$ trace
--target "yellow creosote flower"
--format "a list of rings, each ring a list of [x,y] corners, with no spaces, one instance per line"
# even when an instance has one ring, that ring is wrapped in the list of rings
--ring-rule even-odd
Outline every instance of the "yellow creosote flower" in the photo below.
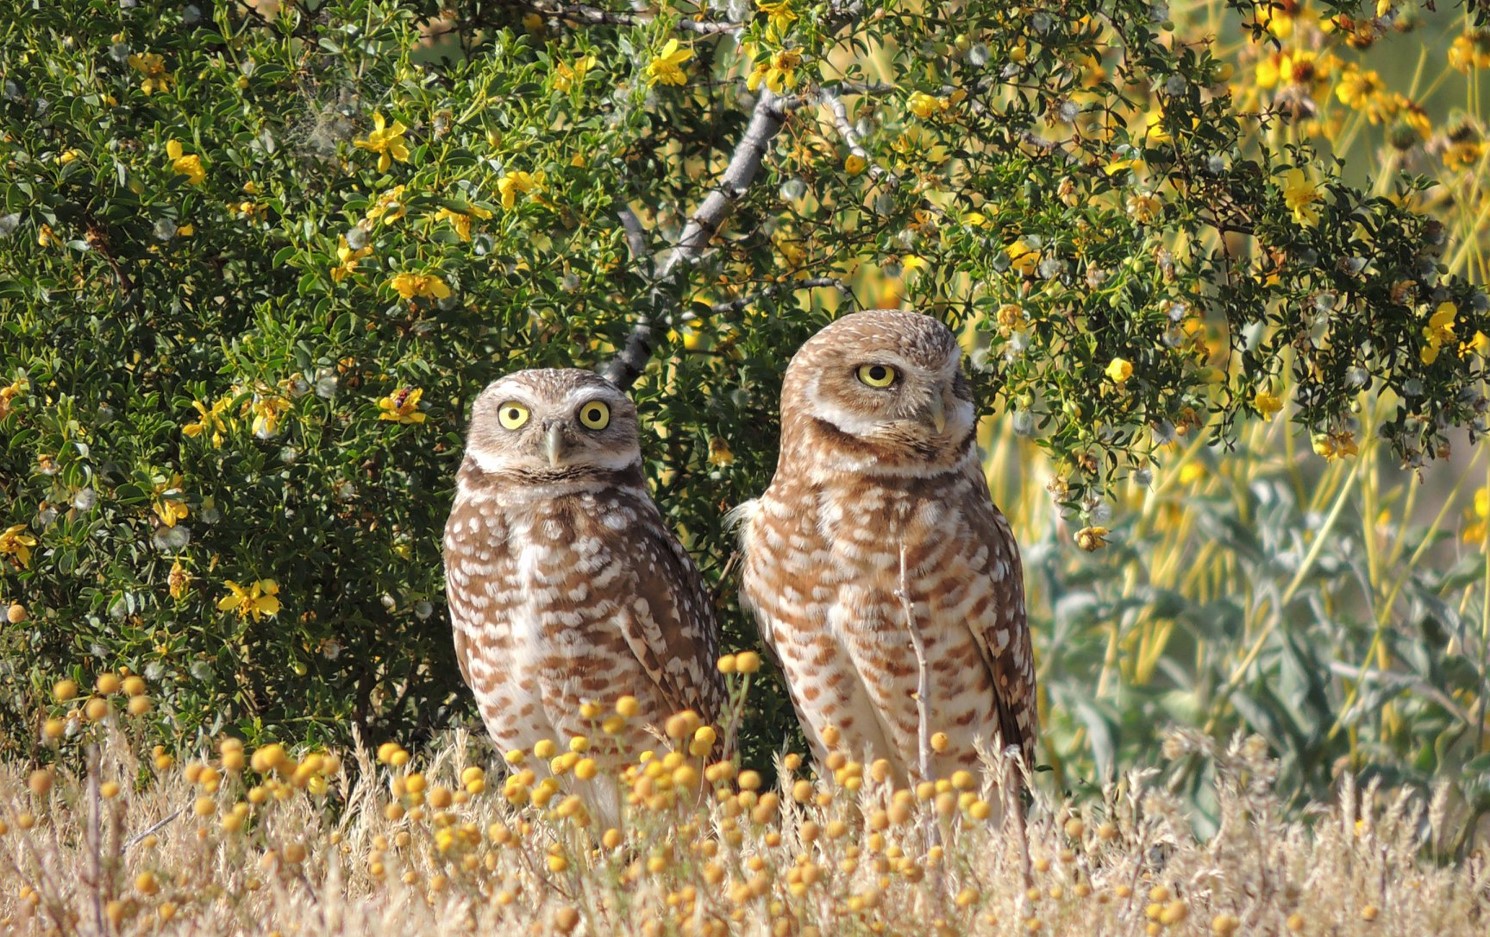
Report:
[[[382,193],[378,197],[365,213],[365,220],[372,222],[380,222],[387,225],[405,216],[407,209],[404,199],[405,185],[399,185]]]
[[[442,300],[452,296],[451,288],[437,275],[426,273],[413,273],[405,272],[394,275],[389,281],[389,285],[404,298],[410,300],[419,297]]]
[[[19,524],[8,527],[0,536],[0,556],[7,557],[15,569],[26,569],[29,565],[33,548],[38,544],[35,537],[25,532],[27,528],[27,524]]]
[[[338,264],[331,269],[331,277],[335,283],[340,283],[357,270],[360,260],[373,252],[371,247],[367,246],[354,250],[350,247],[345,237],[341,236],[339,240],[339,244],[337,252]]]
[[[657,56],[646,66],[645,75],[649,85],[661,84],[682,86],[687,83],[687,77],[682,66],[694,56],[691,48],[681,46],[676,39],[669,39]]]
[[[1464,529],[1462,536],[1463,542],[1470,543],[1483,544],[1490,540],[1490,488],[1482,487],[1475,492],[1473,508],[1465,514],[1472,520]]]
[[[1476,330],[1475,334],[1466,341],[1459,344],[1459,357],[1467,357],[1471,354],[1478,354],[1484,357],[1490,350],[1490,337],[1480,330]]]
[[[1024,276],[1032,276],[1039,265],[1039,251],[1024,240],[1017,240],[1004,249],[1011,263],[1012,268],[1018,273]]]
[[[0,420],[4,419],[10,413],[13,401],[27,392],[29,388],[29,380],[23,376],[18,378],[9,385],[0,389]]]
[[[799,18],[798,14],[792,10],[790,0],[756,0],[755,4],[757,8],[768,16],[768,24],[770,29],[779,35],[784,34],[792,22]]]
[[[1331,461],[1358,454],[1358,448],[1353,432],[1347,431],[1341,431],[1334,433],[1320,433],[1312,436],[1312,447],[1317,454]]]
[[[168,497],[159,497],[153,503],[153,510],[164,526],[173,528],[177,522],[188,517],[189,513],[189,507],[184,501]]]
[[[553,87],[557,90],[567,92],[581,85],[587,72],[596,65],[598,60],[595,55],[586,55],[575,60],[572,64],[560,62],[556,64],[552,80]]]
[[[195,437],[209,431],[214,448],[221,448],[229,426],[226,412],[232,396],[225,396],[218,399],[210,408],[201,401],[193,401],[193,407],[198,411],[200,418],[197,422],[186,425],[182,430],[188,437]]]
[[[377,405],[380,410],[379,419],[383,421],[390,421],[402,424],[420,424],[426,421],[426,415],[417,408],[422,395],[422,389],[403,387],[386,397],[380,399]]]
[[[156,53],[129,54],[127,61],[129,66],[143,76],[140,87],[147,96],[157,91],[168,91],[174,78],[165,67],[164,58]]]
[[[1122,385],[1131,378],[1133,371],[1133,365],[1127,360],[1120,357],[1114,357],[1105,369],[1106,376],[1116,384]]]
[[[354,146],[379,154],[379,160],[377,166],[379,172],[387,172],[393,161],[408,162],[410,154],[408,146],[403,137],[407,129],[401,122],[395,121],[391,127],[386,125],[385,119],[380,111],[373,114],[374,128],[364,140],[354,140]]]
[[[181,143],[176,140],[170,140],[166,147],[173,171],[187,177],[188,182],[193,185],[200,185],[206,178],[205,170],[200,156],[196,154],[186,154]]]
[[[497,186],[503,209],[510,210],[515,207],[518,195],[542,190],[545,180],[545,173],[541,171],[530,173],[523,171],[506,173],[498,179]]]
[[[763,82],[773,92],[779,94],[794,88],[797,82],[796,69],[801,62],[801,54],[793,50],[780,50],[772,55],[769,60],[757,63],[747,79],[747,87],[752,91],[757,91]]]
[[[1259,413],[1266,417],[1270,417],[1282,409],[1283,403],[1279,396],[1265,389],[1259,389],[1255,395],[1253,403]]]
[[[1319,222],[1319,212],[1316,204],[1321,200],[1321,194],[1318,188],[1303,170],[1295,168],[1286,172],[1283,177],[1282,192],[1285,203],[1292,213],[1294,220],[1301,225],[1313,226]]]
[[[220,600],[217,607],[223,611],[234,611],[242,619],[252,618],[256,622],[263,617],[277,615],[281,605],[277,597],[280,588],[274,580],[258,580],[245,587],[231,580],[224,583],[230,594]]]
[[[169,594],[173,599],[180,600],[186,595],[193,577],[181,564],[179,557],[173,561],[167,580]]]
[[[291,402],[285,398],[273,395],[269,396],[255,395],[249,408],[253,415],[252,430],[255,436],[261,439],[270,439],[278,434],[281,416],[292,408]]]
[[[845,159],[843,165],[846,172],[851,176],[856,176],[863,173],[868,167],[868,163],[866,159],[856,154],[850,154]]]
[[[473,218],[486,219],[491,218],[492,212],[472,205],[467,213],[458,212],[448,208],[443,208],[436,212],[435,221],[448,220],[456,232],[459,238],[464,242],[470,242]]]
[[[1108,541],[1106,539],[1110,529],[1102,526],[1089,526],[1081,529],[1075,535],[1075,541],[1080,549],[1089,552],[1093,552],[1106,546]]]
[[[946,110],[949,105],[947,101],[918,91],[910,96],[907,101],[907,108],[916,116],[924,120],[929,118],[935,113]]]
[[[1455,339],[1454,328],[1454,321],[1458,311],[1456,304],[1452,302],[1445,302],[1439,304],[1429,318],[1427,323],[1421,330],[1427,345],[1420,350],[1420,360],[1425,364],[1432,364],[1436,359],[1442,346],[1453,343]]]

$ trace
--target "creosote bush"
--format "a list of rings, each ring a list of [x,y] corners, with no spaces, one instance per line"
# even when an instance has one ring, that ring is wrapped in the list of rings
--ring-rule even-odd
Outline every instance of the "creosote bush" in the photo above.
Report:
[[[1146,2],[912,4],[797,0],[609,9],[570,4],[340,2],[166,5],[69,0],[17,11],[0,61],[0,590],[24,611],[0,629],[0,747],[25,753],[39,744],[21,695],[65,671],[81,684],[120,666],[151,680],[163,734],[197,744],[227,729],[250,739],[347,740],[351,729],[422,738],[468,707],[452,661],[437,549],[469,399],[493,376],[525,366],[618,364],[654,434],[643,447],[657,498],[720,593],[732,648],[755,643],[733,604],[725,510],[762,490],[774,461],[776,392],[787,355],[838,310],[885,305],[920,307],[961,330],[980,403],[1000,420],[989,474],[1049,577],[1033,591],[1050,755],[1067,786],[1152,753],[1156,712],[1221,734],[1234,724],[1263,731],[1315,791],[1333,782],[1319,759],[1334,746],[1402,762],[1426,750],[1462,765],[1483,754],[1484,636],[1462,627],[1458,681],[1434,736],[1406,744],[1385,701],[1358,723],[1318,712],[1362,697],[1343,674],[1302,687],[1325,737],[1268,717],[1297,701],[1236,692],[1267,684],[1309,627],[1295,611],[1243,639],[1168,643],[1179,617],[1160,615],[1135,656],[1132,621],[1075,619],[1082,641],[1054,640],[1074,547],[1098,549],[1125,529],[1112,512],[1186,446],[1242,439],[1244,424],[1285,411],[1331,468],[1370,456],[1415,469],[1446,451],[1453,426],[1483,432],[1486,306],[1468,244],[1483,236],[1440,209],[1446,191],[1473,205],[1484,154],[1474,117],[1444,129],[1330,55],[1366,20],[1383,36],[1407,17],[1390,5],[1350,13],[1246,5],[1225,15],[1258,28],[1239,50]],[[1339,177],[1348,147],[1330,132],[1330,89],[1352,120],[1393,120],[1391,145],[1413,163],[1362,188]],[[1370,584],[1387,610],[1337,636],[1352,665],[1398,666],[1385,652],[1397,596]],[[757,695],[741,740],[758,770],[792,728],[780,693]],[[1099,599],[1141,608],[1127,571]],[[1476,33],[1450,62],[1478,69]],[[1213,515],[1247,526],[1244,500]],[[1094,695],[1084,669],[1096,655],[1104,678]],[[1146,707],[1121,710],[1131,685]]]

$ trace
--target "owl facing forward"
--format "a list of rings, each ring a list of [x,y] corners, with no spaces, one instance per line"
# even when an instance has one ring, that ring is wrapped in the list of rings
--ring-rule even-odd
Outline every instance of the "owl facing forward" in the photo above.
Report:
[[[975,445],[975,413],[954,335],[929,316],[897,311],[870,311],[844,316],[803,344],[786,369],[781,398],[781,444],[776,472],[763,496],[742,506],[743,597],[756,616],[764,640],[778,657],[797,713],[820,760],[835,729],[846,752],[888,759],[898,784],[921,779],[918,665],[910,628],[917,628],[929,667],[929,732],[945,732],[949,743],[930,763],[932,778],[977,765],[976,744],[1016,746],[1031,765],[1036,728],[1035,684],[1018,549],[1008,523],[992,502]]]
[[[716,667],[717,629],[711,602],[696,567],[665,524],[643,480],[636,408],[614,385],[590,371],[525,370],[494,381],[475,401],[454,501],[444,532],[444,561],[456,652],[462,675],[473,690],[488,731],[501,749],[527,749],[544,738],[564,746],[575,736],[591,736],[598,760],[632,754],[656,744],[648,730],[685,708],[714,720],[724,696]],[[598,733],[594,712],[581,712],[587,703],[610,715],[623,695],[636,698],[638,711],[618,733]]]

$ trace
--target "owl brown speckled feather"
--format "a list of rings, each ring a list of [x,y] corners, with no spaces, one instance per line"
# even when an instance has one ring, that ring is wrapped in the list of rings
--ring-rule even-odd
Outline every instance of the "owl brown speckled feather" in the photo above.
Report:
[[[950,743],[929,765],[934,778],[977,763],[975,741],[1016,747],[1031,766],[1037,729],[1035,680],[1018,548],[1006,519],[992,502],[975,444],[976,417],[956,338],[943,324],[923,314],[871,310],[846,316],[824,328],[801,347],[787,367],[781,398],[781,445],[776,473],[763,496],[740,507],[744,598],[758,620],[764,640],[780,660],[795,708],[819,759],[825,754],[824,731],[836,726],[846,752],[889,759],[898,784],[920,779],[918,666],[900,590],[902,549],[911,610],[930,666],[929,730],[946,733]]]
[[[619,389],[594,373],[578,370],[530,370],[509,375],[489,385],[475,401],[455,498],[445,529],[444,552],[448,596],[458,662],[491,735],[501,749],[528,749],[540,740],[592,736],[594,757],[613,760],[656,745],[647,727],[658,727],[670,715],[688,708],[713,721],[725,697],[716,666],[718,631],[710,597],[694,564],[664,522],[644,483],[635,406]],[[580,713],[584,703],[596,703],[607,713],[626,694],[637,698],[640,712],[619,735],[602,734]]]

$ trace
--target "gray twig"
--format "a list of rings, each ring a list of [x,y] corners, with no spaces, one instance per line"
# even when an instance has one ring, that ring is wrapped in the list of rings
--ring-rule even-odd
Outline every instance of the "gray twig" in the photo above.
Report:
[[[883,181],[887,187],[893,188],[899,184],[898,177],[877,164],[864,147],[860,136],[849,117],[846,106],[836,92],[824,88],[821,95],[823,101],[833,113],[835,126],[851,153],[863,159],[867,165],[870,176],[877,181]]]
[[[152,834],[158,831],[185,813],[191,808],[192,804],[186,804],[166,816],[154,824],[132,837],[126,842],[124,847],[126,851],[139,843]]]

